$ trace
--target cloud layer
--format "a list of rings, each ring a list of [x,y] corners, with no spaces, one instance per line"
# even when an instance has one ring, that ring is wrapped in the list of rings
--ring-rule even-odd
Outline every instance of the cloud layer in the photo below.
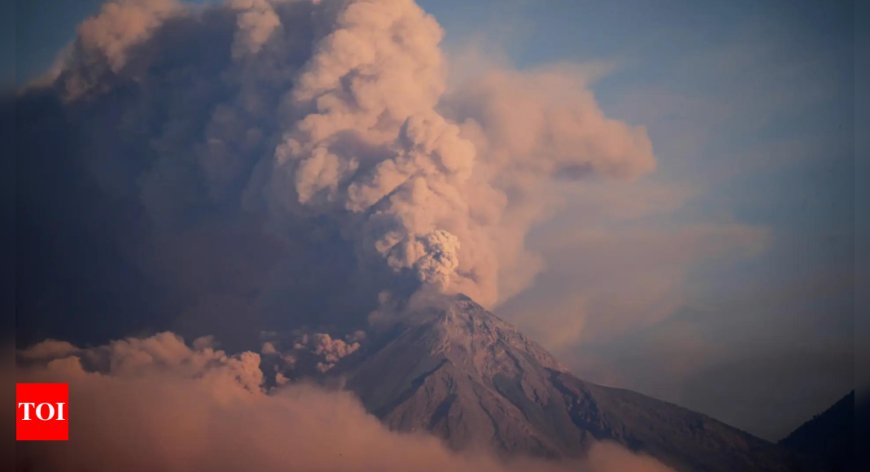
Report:
[[[609,444],[595,445],[584,463],[562,464],[525,459],[499,460],[483,451],[459,453],[450,451],[435,438],[421,434],[400,434],[389,431],[365,411],[352,394],[299,383],[268,390],[263,389],[258,355],[252,352],[230,355],[214,348],[211,338],[201,338],[188,345],[175,334],[166,332],[147,338],[127,338],[86,350],[59,341],[46,341],[19,352],[21,363],[15,381],[66,382],[70,385],[70,442],[61,443],[18,443],[17,467],[37,471],[95,470],[159,470],[364,471],[375,470],[464,471],[577,470],[599,472],[620,470],[661,471],[669,470],[654,461]]]

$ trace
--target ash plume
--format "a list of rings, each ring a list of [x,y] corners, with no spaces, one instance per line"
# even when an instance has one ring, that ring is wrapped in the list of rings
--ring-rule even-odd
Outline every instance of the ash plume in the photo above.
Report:
[[[635,178],[653,169],[654,159],[646,130],[604,117],[580,73],[566,66],[517,71],[497,67],[448,91],[448,64],[439,44],[444,34],[435,19],[410,0],[334,1],[232,0],[223,5],[193,6],[168,0],[113,0],[79,27],[78,36],[48,79],[22,92],[18,98],[29,132],[23,134],[23,153],[33,156],[21,172],[20,204],[25,212],[48,211],[52,232],[86,232],[96,246],[112,248],[119,262],[112,261],[79,292],[115,285],[119,306],[140,299],[134,311],[183,313],[178,319],[154,321],[152,327],[170,327],[194,334],[206,321],[233,336],[244,330],[227,319],[241,317],[261,329],[282,318],[301,326],[316,319],[341,324],[353,317],[358,328],[384,289],[408,295],[418,290],[466,294],[490,307],[524,289],[541,267],[540,259],[524,247],[525,234],[558,203],[545,191],[554,179]],[[45,179],[40,172],[60,159],[87,185],[85,190]],[[87,220],[64,223],[68,207],[93,212]],[[63,269],[36,266],[33,284]],[[32,253],[47,251],[45,245],[79,244],[32,242]],[[58,136],[57,149],[42,140],[47,132]],[[324,300],[336,285],[344,288],[340,297]],[[128,281],[111,280],[118,271],[133,274]],[[285,307],[291,300],[303,314],[288,314]],[[128,220],[123,226],[104,223],[119,218]]]

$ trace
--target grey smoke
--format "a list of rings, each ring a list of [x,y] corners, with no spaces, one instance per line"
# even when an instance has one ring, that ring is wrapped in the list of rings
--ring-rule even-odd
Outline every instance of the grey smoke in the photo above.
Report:
[[[48,314],[61,318],[70,298],[91,290],[80,311],[107,316],[106,309],[137,317],[136,330],[172,327],[188,334],[202,333],[204,325],[231,344],[256,338],[258,330],[320,324],[338,326],[343,334],[361,328],[383,289],[406,296],[420,289],[466,294],[490,307],[524,289],[541,268],[540,259],[524,247],[525,235],[555,203],[539,195],[555,179],[634,178],[654,168],[652,149],[644,129],[604,117],[579,71],[563,66],[524,71],[495,68],[447,91],[448,65],[439,46],[443,32],[435,20],[410,0],[312,2],[252,0],[209,6],[191,6],[167,0],[120,0],[107,3],[99,14],[81,24],[78,37],[51,77],[18,97],[31,133],[22,137],[23,153],[33,155],[20,173],[22,212],[43,215],[35,234],[77,232],[87,235],[64,241],[26,241],[24,258],[55,249],[66,254],[110,251],[111,259],[94,267],[72,255],[62,268],[35,264],[32,279],[21,277],[34,293],[23,301],[24,313],[35,313],[39,304],[51,299]],[[69,290],[42,287],[48,277],[68,278],[78,270],[96,271]],[[45,165],[72,170],[45,180]],[[44,142],[48,134],[57,136],[57,150]],[[38,327],[23,332],[36,340]]]

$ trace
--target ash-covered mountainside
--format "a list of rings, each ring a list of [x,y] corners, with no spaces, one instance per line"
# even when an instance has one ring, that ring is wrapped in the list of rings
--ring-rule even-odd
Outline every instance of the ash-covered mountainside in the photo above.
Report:
[[[435,308],[429,308],[409,317],[374,338],[355,360],[338,370],[347,378],[347,386],[359,395],[367,408],[393,429],[404,431],[429,431],[443,438],[453,448],[491,447],[505,454],[524,454],[555,458],[580,457],[594,441],[607,440],[652,456],[677,469],[689,471],[759,471],[802,470],[782,448],[706,416],[634,392],[591,384],[574,377],[552,355],[511,326],[467,297],[458,296]]]

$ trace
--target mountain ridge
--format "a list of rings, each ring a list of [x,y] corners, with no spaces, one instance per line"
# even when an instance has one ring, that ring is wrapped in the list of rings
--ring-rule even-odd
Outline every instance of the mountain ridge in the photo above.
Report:
[[[851,391],[825,410],[802,424],[784,438],[777,443],[800,454],[814,458],[824,463],[829,470],[836,471],[855,470],[854,442],[855,422],[855,392]]]

